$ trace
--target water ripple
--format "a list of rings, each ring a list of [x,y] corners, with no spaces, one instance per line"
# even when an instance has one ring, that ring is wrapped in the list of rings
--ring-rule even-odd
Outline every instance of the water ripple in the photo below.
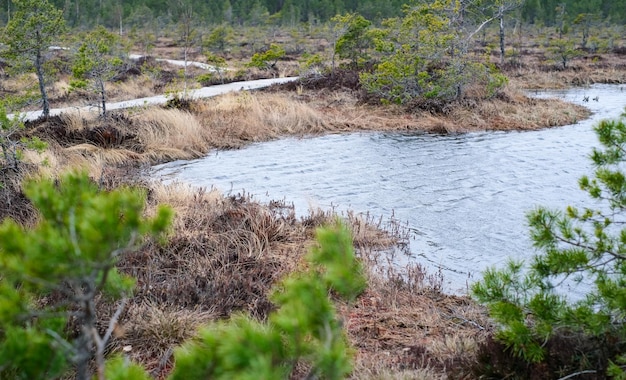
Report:
[[[309,207],[335,208],[340,211],[349,209],[387,217],[394,215],[416,231],[411,247],[414,258],[434,270],[442,270],[450,291],[461,291],[487,267],[502,264],[509,258],[525,258],[534,253],[529,240],[525,214],[538,205],[561,209],[568,204],[580,204],[587,201],[584,193],[578,190],[577,181],[581,175],[591,173],[587,157],[597,142],[591,127],[599,120],[618,116],[626,103],[626,98],[617,86],[600,85],[588,88],[536,94],[541,97],[554,96],[582,104],[583,95],[599,95],[601,101],[585,103],[594,113],[590,119],[575,125],[532,132],[501,132],[440,135],[421,133],[358,133],[326,136],[309,139],[289,139],[257,144],[235,151],[223,151],[195,161],[178,161],[154,167],[155,174],[166,180],[176,180],[237,193],[244,190],[262,201],[281,199],[294,203],[298,214],[305,215]]]

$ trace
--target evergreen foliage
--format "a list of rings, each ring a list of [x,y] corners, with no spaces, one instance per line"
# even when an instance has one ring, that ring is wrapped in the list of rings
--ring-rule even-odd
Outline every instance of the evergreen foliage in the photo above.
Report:
[[[162,207],[153,219],[145,219],[142,214],[146,195],[135,189],[122,189],[109,192],[100,191],[87,175],[72,173],[64,176],[57,182],[46,179],[32,180],[25,184],[24,191],[40,213],[40,220],[33,228],[25,228],[10,220],[5,220],[0,226],[0,350],[0,378],[41,379],[56,378],[63,374],[69,364],[75,364],[77,379],[90,379],[88,362],[95,356],[99,377],[104,377],[104,349],[116,321],[114,316],[105,335],[101,336],[96,327],[97,319],[95,301],[100,294],[113,299],[123,298],[132,292],[134,280],[118,272],[115,265],[119,257],[139,247],[145,237],[163,232],[169,224],[172,212]],[[75,332],[66,331],[69,320],[77,327]]]
[[[99,102],[102,115],[106,115],[106,82],[114,78],[119,72],[124,62],[122,58],[125,54],[119,36],[107,30],[106,28],[100,26],[91,31],[82,35],[79,44],[72,68],[72,72],[74,79],[71,83],[72,88],[88,88],[90,84],[93,91],[99,95]]]
[[[203,24],[217,25],[223,23],[227,23],[232,26],[252,26],[264,23],[278,23],[284,26],[292,26],[302,23],[315,24],[327,22],[335,15],[349,13],[356,13],[376,23],[388,18],[400,17],[404,6],[428,2],[424,0],[283,0],[279,1],[267,0],[220,0],[208,2],[201,0],[184,0],[180,3],[190,6]],[[62,11],[69,26],[79,28],[91,28],[97,25],[118,29],[124,23],[132,27],[144,26],[157,27],[178,23],[178,15],[172,12],[172,1],[162,0],[100,0],[96,2],[89,0],[48,0]],[[556,8],[561,5],[565,6],[572,20],[582,13],[597,15],[600,19],[623,25],[626,18],[626,9],[621,1],[609,0],[523,0],[519,16],[524,22],[549,26],[556,26]],[[12,16],[14,8],[13,0],[0,0],[0,23],[6,23]],[[507,0],[471,1],[480,7],[488,7],[497,3],[509,2]],[[146,23],[137,24],[139,15],[150,15]]]
[[[562,38],[555,39],[551,39],[548,43],[547,49],[549,57],[557,63],[562,69],[566,69],[571,61],[575,58],[580,56],[585,53],[577,49],[573,40],[567,36],[563,36]]]
[[[626,176],[622,170],[626,161],[626,113],[621,119],[602,122],[594,128],[603,149],[594,149],[591,159],[596,169],[593,178],[583,176],[579,182],[581,188],[598,204],[597,208],[568,206],[563,212],[539,208],[529,213],[528,218],[534,245],[543,252],[533,257],[529,268],[521,262],[510,262],[505,269],[489,269],[484,275],[484,279],[472,286],[472,292],[479,301],[488,305],[491,315],[500,325],[497,337],[518,356],[530,362],[538,362],[545,359],[544,345],[554,336],[579,334],[595,344],[594,352],[585,352],[589,362],[581,361],[577,363],[581,369],[606,373],[608,365],[612,374],[623,376],[618,364],[607,365],[608,360],[624,364],[626,348],[626,232],[624,228],[626,204]],[[561,286],[566,280],[574,284],[584,284],[585,296],[580,300],[568,299],[566,290]],[[616,358],[614,353],[607,359],[606,352],[619,352]],[[595,362],[596,368],[584,368],[590,365]]]
[[[103,192],[84,174],[68,174],[57,182],[49,180],[31,181],[25,185],[25,192],[42,215],[38,225],[26,229],[7,219],[0,227],[0,364],[0,377],[20,379],[49,379],[62,377],[71,365],[75,366],[77,379],[90,379],[89,362],[95,358],[98,379],[144,380],[151,378],[147,371],[121,354],[104,361],[104,349],[134,284],[133,279],[119,273],[114,265],[120,256],[138,247],[144,237],[161,233],[168,227],[171,216],[169,209],[161,207],[153,219],[143,218],[144,193],[133,188]],[[271,297],[277,308],[264,323],[241,314],[203,328],[195,339],[176,350],[172,379],[235,378],[265,379],[288,378],[297,365],[308,364],[310,378],[341,379],[351,372],[351,352],[329,295],[333,294],[348,301],[353,300],[366,286],[362,265],[355,258],[351,236],[345,226],[338,224],[317,231],[317,244],[308,256],[308,267],[288,277],[276,287]],[[98,332],[95,300],[100,294],[113,300],[122,299],[103,336]],[[70,319],[76,327],[74,333],[67,330]]]
[[[276,44],[271,44],[269,48],[263,52],[254,54],[248,64],[249,67],[255,67],[264,70],[276,70],[276,65],[279,60],[284,57],[286,53],[284,49],[280,45]]]
[[[205,54],[206,59],[206,63],[212,67],[212,73],[207,74],[209,80],[213,78],[213,72],[217,74],[221,83],[224,84],[224,73],[227,69],[227,64],[225,59],[220,56],[210,53]],[[203,79],[201,76],[198,80],[202,83]]]
[[[493,67],[471,56],[469,52],[469,46],[472,36],[486,24],[470,28],[463,2],[456,0],[436,0],[406,8],[406,16],[402,19],[388,20],[378,38],[377,49],[382,53],[382,57],[372,72],[361,73],[361,83],[366,90],[385,100],[396,103],[405,103],[415,99],[437,99],[448,101],[463,97],[465,88],[470,85],[483,87],[486,96],[493,96],[498,88],[506,83],[506,79],[495,71]]]
[[[62,11],[56,8],[47,0],[12,0],[13,13],[2,34],[2,42],[8,46],[3,55],[17,66],[22,67],[29,71],[34,70],[37,76],[42,103],[42,117],[48,117],[50,109],[46,86],[46,79],[47,75],[44,66],[49,57],[49,48],[65,30],[65,22]]]
[[[137,364],[133,363],[126,357],[120,355],[116,355],[108,359],[106,363],[105,376],[106,380],[151,380],[152,378],[144,368]]]
[[[211,52],[218,53],[224,53],[232,41],[234,32],[230,26],[226,25],[220,25],[213,28],[204,42],[204,46],[208,48]]]
[[[21,99],[17,99],[7,95],[0,103],[0,147],[2,150],[2,155],[0,161],[0,170],[11,169],[18,172],[19,165],[22,161],[22,153],[25,148],[29,148],[41,152],[47,148],[47,144],[37,137],[32,137],[28,138],[24,137],[18,139],[16,136],[25,128],[20,115],[9,116],[6,108],[15,106],[15,103],[19,104]]]
[[[368,49],[372,48],[374,44],[374,39],[369,30],[371,22],[360,15],[354,14],[348,14],[341,16],[336,16],[331,20],[337,24],[337,29],[342,30],[341,36],[337,40],[335,46],[335,52],[341,59],[349,59],[351,67],[355,69],[362,67],[365,62],[369,60],[367,53]]]

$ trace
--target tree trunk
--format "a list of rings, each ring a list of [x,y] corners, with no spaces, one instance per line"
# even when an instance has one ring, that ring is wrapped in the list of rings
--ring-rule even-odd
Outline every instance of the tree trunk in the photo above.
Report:
[[[500,13],[499,22],[499,31],[500,53],[500,64],[503,65],[505,61],[505,42],[504,21],[504,17],[503,12]]]
[[[104,80],[100,77],[98,80],[99,87],[99,91],[101,96],[101,105],[102,111],[101,115],[106,117],[106,96]]]
[[[79,293],[79,297],[83,299],[80,303],[81,313],[82,314],[78,322],[80,325],[80,336],[77,338],[75,346],[75,361],[77,370],[76,373],[76,379],[81,380],[91,380],[91,373],[89,363],[92,357],[92,351],[94,347],[93,332],[96,327],[96,320],[93,289],[89,286],[87,291]]]
[[[35,63],[36,74],[39,82],[39,87],[41,94],[43,106],[42,115],[44,118],[48,118],[50,111],[49,102],[45,86],[45,83],[43,67],[43,58],[41,52],[41,50],[37,50],[36,54]]]
[[[187,97],[187,90],[188,74],[187,69],[188,61],[188,43],[189,42],[185,41],[184,54],[184,79],[183,98],[186,99]]]

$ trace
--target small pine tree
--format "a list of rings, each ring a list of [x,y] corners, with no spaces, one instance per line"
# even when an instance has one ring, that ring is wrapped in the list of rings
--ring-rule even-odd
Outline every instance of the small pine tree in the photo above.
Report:
[[[284,49],[279,45],[275,44],[271,44],[269,48],[265,52],[261,53],[257,53],[252,56],[251,60],[248,64],[249,67],[255,67],[260,69],[265,70],[275,71],[278,60],[284,57],[286,53]]]
[[[493,17],[488,19],[474,29],[468,29],[467,6],[471,3],[453,0],[435,0],[428,2],[420,2],[404,8],[406,15],[401,19],[391,19],[384,23],[385,28],[374,33],[374,44],[381,54],[380,61],[371,71],[365,71],[360,74],[360,82],[365,90],[386,102],[405,104],[414,100],[430,102],[431,98],[446,102],[464,98],[466,87],[483,88],[486,97],[490,97],[506,83],[506,79],[491,65],[483,59],[475,56],[471,53],[470,44],[474,35],[480,31]]]
[[[371,22],[360,15],[354,14],[347,14],[342,16],[338,15],[331,20],[336,23],[336,29],[341,32],[341,36],[339,36],[335,44],[335,49],[334,53],[338,55],[339,58],[350,59],[350,66],[354,69],[361,68],[364,64],[369,59],[367,51],[374,46],[373,36],[369,32]]]
[[[73,79],[71,83],[71,88],[87,88],[90,84],[92,90],[99,96],[99,100],[101,111],[101,115],[106,116],[106,100],[107,102],[106,82],[114,78],[120,71],[124,62],[122,57],[127,56],[122,46],[120,37],[101,26],[83,35],[79,42],[79,44],[72,68]]]
[[[7,46],[4,56],[18,65],[27,65],[29,69],[33,68],[37,76],[42,103],[42,116],[47,118],[50,112],[50,108],[47,90],[46,72],[44,66],[49,57],[48,50],[53,43],[66,29],[65,21],[63,17],[63,11],[57,8],[50,2],[46,0],[13,0],[14,12],[8,22],[2,35],[3,44]]]
[[[0,343],[0,378],[35,379],[58,378],[66,369],[68,364],[75,364],[77,379],[90,379],[89,363],[95,356],[99,379],[104,378],[104,350],[123,305],[122,301],[105,334],[101,336],[97,329],[96,297],[102,294],[113,299],[123,299],[132,291],[134,280],[118,272],[115,265],[119,257],[139,247],[145,237],[163,232],[169,224],[171,213],[168,208],[160,208],[154,219],[144,219],[143,212],[145,193],[132,189],[121,189],[109,192],[102,191],[84,174],[71,173],[64,176],[57,182],[48,179],[32,180],[25,184],[25,193],[40,212],[40,220],[33,228],[25,228],[10,220],[5,220],[0,226]],[[77,331],[71,334],[65,330],[70,319],[77,325]]]
[[[512,262],[504,269],[489,269],[482,280],[472,286],[473,295],[488,306],[491,315],[501,326],[496,336],[518,356],[530,362],[541,362],[545,357],[544,346],[551,338],[560,334],[579,334],[594,346],[596,361],[595,368],[585,368],[591,363],[571,358],[576,368],[622,376],[621,368],[616,364],[610,364],[609,360],[619,363],[624,362],[626,351],[626,229],[624,225],[626,206],[626,176],[622,170],[626,161],[626,126],[623,115],[622,119],[602,122],[594,128],[604,149],[594,149],[591,159],[596,168],[593,179],[585,176],[580,179],[580,188],[601,205],[598,209],[569,207],[563,212],[540,208],[529,213],[528,218],[535,247],[544,252],[533,258],[529,269],[520,262]],[[556,285],[567,279],[590,285],[583,300],[574,301],[567,298],[564,291]],[[594,352],[585,352],[586,357],[594,357]]]
[[[213,28],[204,42],[205,47],[215,54],[224,54],[232,42],[233,38],[234,31],[230,26],[226,25],[220,25]]]

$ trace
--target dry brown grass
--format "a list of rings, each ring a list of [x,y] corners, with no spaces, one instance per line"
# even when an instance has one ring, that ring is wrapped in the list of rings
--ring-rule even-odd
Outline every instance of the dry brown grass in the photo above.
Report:
[[[134,131],[139,137],[139,143],[143,152],[144,159],[149,162],[154,162],[178,159],[188,159],[203,156],[209,149],[212,132],[210,128],[201,124],[196,116],[188,112],[175,109],[166,109],[155,107],[146,112],[142,112],[132,116]]]
[[[264,294],[277,277],[292,267],[297,260],[292,261],[287,258],[298,254],[301,242],[293,238],[302,232],[298,227],[292,210],[278,203],[265,207],[251,201],[247,196],[225,197],[199,189],[193,191],[181,185],[171,188],[161,188],[151,193],[152,202],[171,203],[166,199],[171,199],[177,213],[172,234],[166,246],[151,245],[144,250],[129,257],[122,263],[123,269],[138,279],[137,297],[172,306],[197,308],[201,310],[214,312],[220,316],[226,316],[235,310],[246,310],[256,316],[263,316],[272,308]]]
[[[175,308],[148,302],[134,302],[126,309],[121,318],[122,322],[118,326],[115,332],[115,337],[112,343],[108,348],[110,352],[125,352],[127,356],[141,363],[157,377],[171,365],[171,357],[174,348],[179,346],[187,340],[195,336],[199,327],[215,319],[214,315],[206,311],[199,311],[192,308]]]
[[[326,130],[322,115],[301,102],[283,95],[254,94],[243,92],[192,103],[192,111],[153,107],[127,113],[111,113],[108,118],[102,118],[90,113],[69,112],[36,126],[31,133],[49,141],[53,148],[49,151],[58,157],[48,160],[54,164],[50,171],[58,167],[85,167],[94,175],[108,165],[125,165],[129,163],[154,163],[180,159],[189,159],[201,157],[214,148],[236,148],[255,141],[265,141],[283,136],[319,134]]]
[[[308,105],[324,116],[324,121],[330,131],[337,132],[345,132],[363,130],[390,131],[415,130],[442,133],[457,133],[492,130],[534,130],[542,128],[571,124],[587,117],[589,113],[585,108],[556,99],[531,99],[514,86],[510,85],[496,97],[486,100],[466,99],[447,105],[443,113],[437,113],[416,109],[409,112],[403,107],[394,105],[376,106],[361,104],[355,92],[337,91],[330,94],[313,90],[305,90],[302,94],[290,93],[297,99],[308,99]]]
[[[132,356],[157,374],[167,369],[172,349],[191,336],[199,324],[227,317],[235,311],[244,311],[257,318],[264,319],[273,307],[267,298],[271,286],[281,277],[294,269],[305,252],[310,236],[302,225],[295,220],[293,210],[279,203],[265,206],[252,202],[247,196],[225,197],[216,191],[206,191],[179,184],[166,185],[156,184],[150,188],[150,204],[170,204],[176,213],[173,229],[165,245],[150,244],[143,249],[124,258],[119,265],[121,270],[137,279],[136,291],[121,321],[123,327],[111,348],[113,352],[129,345],[133,346]]]
[[[157,94],[154,90],[153,81],[147,75],[142,75],[140,76],[134,76],[127,80],[117,83],[113,87],[112,85],[107,93],[108,101],[112,102],[147,97],[157,95]]]
[[[22,191],[22,182],[28,175],[29,168],[22,168],[17,171],[5,168],[0,173],[0,223],[6,218],[11,218],[16,221],[25,225],[31,225],[34,221],[35,215],[35,211],[30,201],[25,196]]]
[[[361,379],[443,379],[452,376],[456,378],[471,378],[470,371],[471,364],[475,361],[479,346],[491,334],[492,328],[485,309],[477,305],[467,297],[452,296],[441,293],[442,279],[438,274],[428,274],[419,265],[413,264],[403,268],[397,268],[395,255],[405,252],[409,236],[407,227],[394,220],[385,221],[365,215],[348,212],[342,216],[351,230],[357,254],[367,267],[368,289],[352,305],[340,304],[338,308],[350,342],[356,351],[354,372],[350,378]],[[336,217],[331,211],[314,210],[302,220],[304,224],[311,227],[322,225]]]
[[[573,60],[565,70],[546,61],[541,49],[531,49],[528,53],[523,56],[522,66],[505,67],[505,73],[516,87],[528,89],[566,88],[570,86],[586,86],[597,83],[606,83],[613,84],[626,83],[626,56],[612,53],[600,54],[588,54]]]
[[[589,112],[586,108],[556,99],[540,99],[528,98],[519,90],[510,85],[495,98],[485,101],[473,103],[464,106],[453,108],[449,115],[454,128],[450,129],[446,128],[446,132],[464,132],[480,130],[501,130],[505,131],[518,130],[533,130],[576,123],[589,116]]]
[[[37,79],[34,73],[30,73],[26,74],[16,74],[3,76],[0,82],[0,93],[4,93],[13,94],[20,93],[26,89],[32,89],[36,88],[37,84]]]
[[[357,350],[357,360],[353,378],[408,378],[441,379],[449,376],[469,378],[469,367],[475,360],[480,343],[486,340],[491,330],[490,323],[486,311],[468,298],[442,294],[437,284],[440,279],[428,275],[418,266],[410,266],[403,270],[370,266],[369,288],[353,307],[342,307],[341,311],[350,341]]]
[[[322,116],[307,105],[288,96],[280,94],[258,94],[245,92],[227,94],[222,96],[201,101],[193,107],[193,111],[197,114],[204,126],[212,131],[211,145],[220,148],[235,148],[251,142],[265,141],[288,135],[307,135],[323,133],[326,129]]]
[[[262,321],[273,308],[267,297],[272,286],[281,278],[299,267],[313,240],[313,229],[329,223],[338,216],[329,211],[317,210],[297,221],[292,209],[279,202],[262,205],[253,202],[245,195],[225,197],[216,191],[209,191],[180,184],[152,184],[149,190],[149,214],[155,204],[170,204],[176,213],[173,229],[165,246],[150,244],[140,251],[123,258],[119,265],[122,271],[138,279],[136,291],[120,322],[121,326],[109,351],[116,352],[132,345],[131,356],[149,368],[155,376],[161,376],[171,368],[171,353],[173,348],[192,335],[199,324],[227,317],[237,311],[243,311]],[[418,378],[431,379],[442,378],[451,365],[461,362],[462,357],[468,358],[482,332],[476,327],[485,316],[465,298],[445,295],[437,290],[438,278],[428,276],[417,266],[403,272],[390,269],[387,263],[393,260],[388,254],[402,249],[407,237],[402,226],[393,221],[375,220],[368,216],[348,213],[342,217],[351,228],[357,253],[369,268],[369,289],[352,305],[338,305],[350,339],[357,352],[354,378]],[[112,310],[113,306],[101,305],[104,310]]]
[[[86,128],[89,123],[93,123],[95,119],[95,115],[88,113],[81,113],[77,111],[71,112],[66,112],[60,115],[60,118],[69,133],[81,131]]]

